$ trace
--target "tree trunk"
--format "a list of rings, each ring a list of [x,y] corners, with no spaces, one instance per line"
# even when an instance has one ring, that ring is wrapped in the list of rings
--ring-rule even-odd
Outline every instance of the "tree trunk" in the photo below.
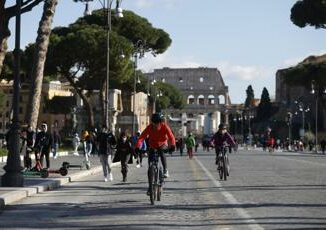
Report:
[[[100,98],[102,113],[102,125],[106,124],[106,114],[105,110],[107,106],[106,105],[106,85],[104,84],[102,84],[102,87],[100,89],[99,100]]]
[[[86,112],[88,116],[88,127],[92,129],[93,128],[95,127],[94,116],[93,108],[86,96],[84,95],[82,91],[76,84],[73,77],[69,76],[69,73],[66,73],[62,75],[67,77],[66,78],[70,84],[75,90],[77,93],[81,98],[82,99],[85,106]]]
[[[36,44],[34,60],[32,72],[32,79],[29,98],[29,102],[27,105],[27,111],[25,120],[29,125],[35,129],[37,125],[38,118],[41,98],[42,85],[43,81],[44,67],[46,59],[47,49],[48,51],[49,40],[51,32],[51,27],[55,11],[58,0],[49,0],[44,2],[43,14],[41,20],[39,24],[38,35],[36,40]]]

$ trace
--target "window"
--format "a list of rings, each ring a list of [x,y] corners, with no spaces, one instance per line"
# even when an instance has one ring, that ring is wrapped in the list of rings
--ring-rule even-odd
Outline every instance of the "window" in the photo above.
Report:
[[[23,112],[23,108],[21,107],[19,107],[19,114],[22,114]]]
[[[4,128],[3,127],[3,123],[1,121],[0,123],[0,129]]]
[[[209,95],[208,98],[208,104],[210,105],[214,105],[215,103],[215,99],[214,95]]]
[[[204,105],[204,96],[203,95],[199,95],[198,98],[198,104],[200,105]]]
[[[179,81],[181,84],[183,81],[183,80],[180,76]]]
[[[165,78],[161,78],[161,80],[164,84],[165,81]]]
[[[9,112],[6,112],[6,118],[10,117],[9,116]]]
[[[188,98],[187,102],[188,100],[188,104],[195,104],[195,99],[193,95],[189,95]]]
[[[225,104],[225,96],[221,95],[219,95],[218,99],[219,97],[219,104]]]
[[[204,81],[204,78],[202,77],[200,77],[199,81],[202,82]]]
[[[9,101],[6,101],[6,107],[9,107]]]
[[[211,86],[211,87],[208,88],[211,90],[213,90],[215,88]]]
[[[190,90],[193,90],[193,87],[191,85]]]

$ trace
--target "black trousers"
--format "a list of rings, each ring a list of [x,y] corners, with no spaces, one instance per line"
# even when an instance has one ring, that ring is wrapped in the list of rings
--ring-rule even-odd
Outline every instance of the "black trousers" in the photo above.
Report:
[[[49,168],[50,168],[50,151],[42,151],[40,155],[40,162],[43,168],[43,160],[45,156],[46,163],[46,167]]]
[[[167,169],[166,157],[164,151],[162,150],[163,151],[159,151],[159,155],[163,168],[164,173]],[[154,150],[152,149],[149,150],[148,159],[148,164],[149,166],[152,159]],[[148,183],[150,180],[150,172],[148,167]],[[151,186],[149,183],[149,187]]]
[[[121,172],[124,178],[125,177],[127,176],[128,168],[128,162],[131,156],[131,154],[130,153],[126,154],[122,153],[120,157],[121,167]]]

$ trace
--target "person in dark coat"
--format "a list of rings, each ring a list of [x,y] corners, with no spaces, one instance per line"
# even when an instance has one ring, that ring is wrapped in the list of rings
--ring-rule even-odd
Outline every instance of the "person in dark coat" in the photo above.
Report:
[[[51,135],[48,131],[48,127],[46,123],[42,123],[40,129],[42,130],[36,134],[35,147],[36,153],[39,157],[40,162],[43,167],[43,160],[45,156],[46,162],[46,167],[49,168],[50,168],[50,152],[52,144],[52,139]]]
[[[120,160],[121,164],[121,171],[123,178],[123,182],[126,182],[127,180],[128,166],[128,162],[132,162],[133,151],[135,151],[133,149],[131,140],[128,138],[125,132],[122,132],[117,143],[116,150],[117,148],[116,153]]]
[[[180,137],[178,140],[179,146],[180,156],[184,155],[183,154],[183,152],[185,145],[185,143],[183,137]]]
[[[26,134],[22,136],[23,140],[22,146],[21,153],[24,146],[25,148],[24,165],[25,168],[30,169],[32,168],[32,160],[30,155],[33,151],[33,148],[35,143],[35,139],[36,135],[31,126],[28,126],[27,130],[23,132]]]
[[[111,182],[113,180],[113,176],[111,172],[111,168],[112,158],[113,148],[116,144],[116,139],[114,135],[113,135],[111,131],[108,131],[107,127],[104,125],[102,128],[101,132],[99,133],[97,137],[98,147],[98,152],[103,169],[104,179],[105,183],[108,179],[108,175]]]
[[[322,154],[325,154],[326,145],[326,141],[323,139],[320,144],[321,146]]]

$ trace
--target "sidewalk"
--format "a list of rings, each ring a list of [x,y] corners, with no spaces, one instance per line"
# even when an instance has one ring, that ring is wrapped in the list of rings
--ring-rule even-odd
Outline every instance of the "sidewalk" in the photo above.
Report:
[[[52,190],[70,182],[75,181],[83,177],[90,175],[96,174],[102,172],[102,167],[100,163],[99,157],[96,155],[90,157],[91,165],[91,169],[87,170],[84,166],[83,169],[76,168],[72,168],[68,169],[68,176],[62,176],[59,174],[50,174],[48,178],[42,178],[39,176],[24,176],[24,187],[0,187],[0,212],[4,210],[6,205],[13,203],[29,196],[49,190]],[[59,152],[57,159],[52,158],[50,159],[51,169],[58,169],[62,166],[62,162],[66,161],[72,164],[81,164],[84,159],[83,155],[75,156],[66,152]],[[3,168],[6,164],[6,162],[0,162],[0,176],[4,175],[5,172]],[[114,168],[121,163],[114,163],[113,166]],[[35,161],[33,159],[33,166]]]

